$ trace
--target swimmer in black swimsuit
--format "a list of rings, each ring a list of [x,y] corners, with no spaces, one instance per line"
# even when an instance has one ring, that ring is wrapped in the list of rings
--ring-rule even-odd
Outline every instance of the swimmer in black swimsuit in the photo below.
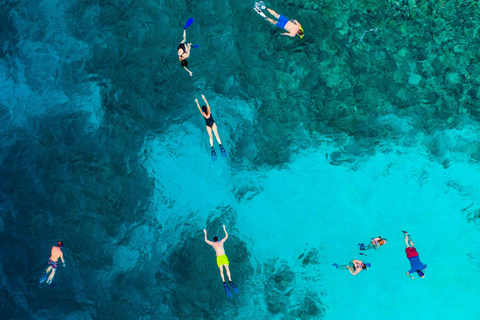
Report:
[[[211,113],[209,105],[204,95],[202,95],[202,97],[206,104],[206,106],[204,106],[200,107],[198,100],[199,99],[195,99],[195,101],[199,110],[204,118],[206,123],[206,128],[209,135],[209,139],[212,151],[214,150],[213,145],[212,129],[214,133],[216,138],[216,139],[219,144],[221,151],[223,148],[217,129],[217,126],[215,122]]]
[[[192,72],[191,71],[187,69],[188,65],[188,63],[186,60],[189,56],[190,55],[191,43],[189,43],[185,44],[186,38],[186,29],[184,29],[183,39],[181,43],[177,46],[178,56],[181,63],[181,64],[186,71],[189,72],[190,76],[192,76]]]

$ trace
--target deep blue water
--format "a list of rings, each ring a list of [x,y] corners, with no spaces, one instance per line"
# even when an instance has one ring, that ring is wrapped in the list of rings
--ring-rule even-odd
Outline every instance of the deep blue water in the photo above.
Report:
[[[480,150],[478,41],[480,9],[476,1],[291,1],[266,4],[304,26],[304,39],[282,37],[279,30],[259,18],[250,2],[221,1],[4,1],[0,8],[0,175],[0,319],[344,319],[355,317],[394,319],[417,317],[424,319],[480,319],[479,293],[480,243]],[[202,229],[221,236],[224,223],[230,236],[225,245],[234,281],[242,292],[229,300],[225,296],[212,249],[204,243]],[[206,95],[229,157],[223,159],[215,142],[219,160],[212,163],[205,125],[193,101]],[[401,230],[409,230],[427,270],[425,278],[412,280],[405,276],[408,267]],[[38,285],[52,247],[58,241],[64,241],[66,268],[59,267],[52,286]],[[187,18],[196,19],[187,32],[187,41],[200,45],[188,58],[192,77],[180,67],[175,53]],[[346,264],[353,258],[372,263],[372,267],[353,278],[348,272],[334,269],[332,263]],[[388,238],[386,246],[359,256],[357,244],[378,235]]]

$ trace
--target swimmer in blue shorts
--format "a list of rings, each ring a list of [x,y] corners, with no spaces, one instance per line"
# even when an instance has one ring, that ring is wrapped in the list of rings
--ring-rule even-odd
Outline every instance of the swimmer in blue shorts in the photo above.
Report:
[[[287,36],[294,37],[298,35],[302,39],[304,35],[303,29],[300,23],[296,20],[291,20],[275,12],[273,9],[267,8],[263,1],[259,1],[261,2],[256,2],[254,9],[257,13],[272,24],[278,27],[286,30],[287,32],[281,34]],[[267,17],[262,11],[266,9],[274,18],[278,19],[276,20]]]

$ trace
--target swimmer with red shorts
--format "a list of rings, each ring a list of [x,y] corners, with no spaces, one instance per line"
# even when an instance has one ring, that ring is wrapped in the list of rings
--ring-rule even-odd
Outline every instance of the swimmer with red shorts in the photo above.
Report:
[[[412,279],[414,279],[415,278],[409,274],[416,272],[417,273],[419,277],[424,278],[424,271],[426,270],[427,266],[420,261],[418,253],[416,249],[412,240],[406,231],[402,231],[404,234],[404,238],[406,246],[406,247],[405,251],[408,259],[409,259],[411,265],[411,269],[405,274],[408,276]]]

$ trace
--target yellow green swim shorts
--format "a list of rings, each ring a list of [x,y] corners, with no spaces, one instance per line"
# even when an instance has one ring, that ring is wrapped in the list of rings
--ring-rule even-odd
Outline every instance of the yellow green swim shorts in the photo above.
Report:
[[[217,266],[220,267],[222,265],[229,265],[229,261],[227,256],[225,255],[220,255],[222,256],[217,256]]]

